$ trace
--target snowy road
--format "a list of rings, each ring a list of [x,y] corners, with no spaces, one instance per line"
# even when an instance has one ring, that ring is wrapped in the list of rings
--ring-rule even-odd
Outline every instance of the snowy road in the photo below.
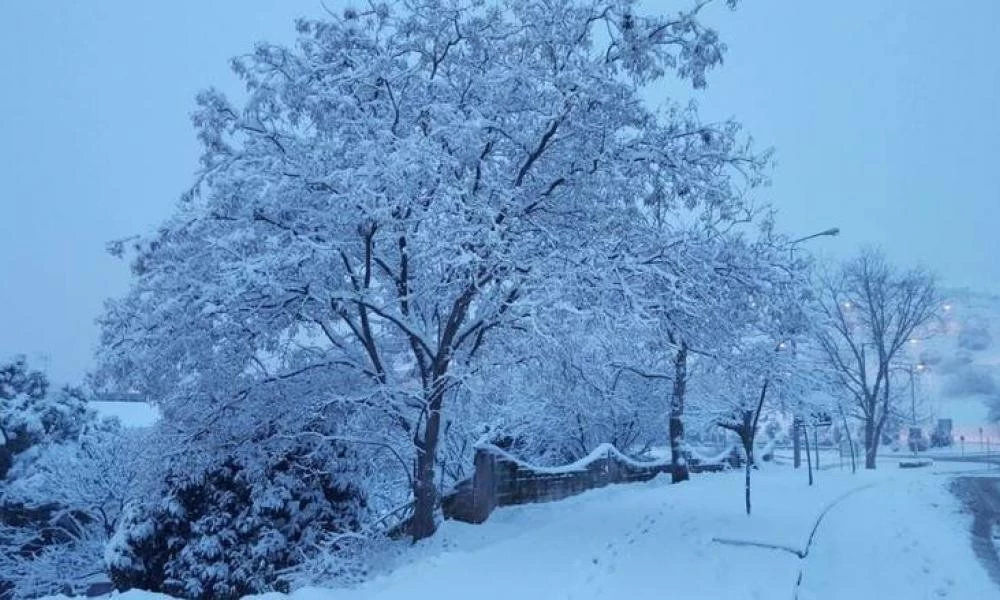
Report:
[[[972,544],[974,550],[996,585],[1000,588],[1000,517],[1000,478],[990,477],[963,477],[955,479],[953,489],[964,501],[974,516],[972,527]]]

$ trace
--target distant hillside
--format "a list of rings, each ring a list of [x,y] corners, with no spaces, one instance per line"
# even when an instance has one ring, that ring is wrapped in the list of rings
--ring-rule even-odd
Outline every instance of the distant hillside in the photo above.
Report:
[[[956,441],[961,434],[969,441],[979,439],[981,427],[985,437],[1000,445],[1000,426],[990,422],[987,401],[1000,396],[1000,296],[978,293],[968,289],[946,290],[946,299],[940,310],[940,320],[930,338],[913,340],[910,345],[909,359],[916,367],[916,391],[922,408],[918,411],[931,418],[953,418]]]

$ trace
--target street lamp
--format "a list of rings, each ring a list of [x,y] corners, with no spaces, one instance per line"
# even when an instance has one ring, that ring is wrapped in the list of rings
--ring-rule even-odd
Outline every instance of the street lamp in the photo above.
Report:
[[[839,227],[834,227],[793,240],[789,244],[789,260],[793,261],[795,246],[799,243],[819,237],[828,236],[833,237],[839,235],[840,231]],[[793,419],[793,466],[798,469],[801,463],[799,441],[799,430],[801,419],[800,415],[795,415]],[[809,471],[809,482],[812,486],[812,475],[811,460],[810,458]],[[808,431],[805,432],[807,447],[807,459],[808,457]],[[784,342],[778,348],[784,348]],[[795,411],[800,413],[800,410]]]
[[[906,365],[910,377],[911,413],[912,426],[916,428],[917,424],[915,406],[915,375],[923,372],[927,367],[922,363],[918,363],[916,364],[910,364]]]
[[[837,226],[829,229],[810,235],[799,238],[790,242],[793,245],[797,244],[804,241],[818,237],[827,236],[834,237],[840,234],[840,230]]]

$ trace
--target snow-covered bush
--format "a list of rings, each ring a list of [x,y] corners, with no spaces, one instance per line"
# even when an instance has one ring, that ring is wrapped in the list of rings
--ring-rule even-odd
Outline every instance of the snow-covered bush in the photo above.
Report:
[[[60,591],[82,592],[92,580],[104,580],[103,549],[117,525],[125,505],[139,494],[140,475],[147,464],[142,460],[146,433],[140,430],[123,430],[111,422],[93,422],[74,440],[43,446],[24,474],[8,483],[3,492],[3,510],[15,519],[5,519],[2,538],[6,550],[0,558],[0,572],[11,576],[13,597],[30,597]]]
[[[280,452],[248,459],[246,455],[228,457],[213,467],[194,475],[175,469],[166,476],[161,494],[131,505],[107,549],[106,557],[113,582],[119,589],[140,588],[184,598],[238,598],[246,594],[277,590],[286,592],[297,567],[321,554],[328,556],[337,551],[336,537],[358,533],[366,507],[365,496],[347,472],[356,459],[340,448],[320,450],[294,444]],[[351,576],[358,565],[346,560],[335,575]]]
[[[94,420],[94,414],[88,410],[82,391],[67,386],[54,394],[50,393],[49,381],[43,372],[30,369],[24,357],[18,357],[11,361],[0,365],[0,482],[17,474],[11,472],[21,459],[29,460],[41,445],[61,442],[75,438],[86,424]]]
[[[132,488],[134,460],[142,444],[136,443],[113,422],[99,422],[81,390],[67,387],[51,395],[45,374],[30,370],[22,357],[0,367],[0,429],[3,433],[0,448],[0,598],[28,598],[61,591],[80,592],[90,579],[102,573],[102,549]]]

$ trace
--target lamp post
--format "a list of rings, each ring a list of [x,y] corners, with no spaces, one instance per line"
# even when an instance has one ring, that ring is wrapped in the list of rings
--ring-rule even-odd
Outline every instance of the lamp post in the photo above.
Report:
[[[911,406],[911,414],[912,426],[916,427],[917,423],[915,407],[915,375],[924,371],[926,367],[923,363],[913,364],[907,365],[910,378]]]
[[[799,468],[801,464],[801,449],[800,444],[799,431],[802,427],[803,419],[798,415],[794,415],[792,427],[793,433],[793,464],[794,468]],[[795,246],[802,242],[816,238],[825,236],[834,237],[839,235],[840,231],[839,227],[833,227],[828,229],[809,235],[798,238],[789,242],[789,254],[790,262],[793,257]],[[811,486],[812,481],[811,464],[809,477]],[[808,445],[808,431],[805,432],[807,445]]]
[[[837,226],[829,229],[813,234],[799,238],[790,242],[791,245],[794,245],[804,241],[818,237],[827,236],[834,237],[840,234],[840,230]]]

